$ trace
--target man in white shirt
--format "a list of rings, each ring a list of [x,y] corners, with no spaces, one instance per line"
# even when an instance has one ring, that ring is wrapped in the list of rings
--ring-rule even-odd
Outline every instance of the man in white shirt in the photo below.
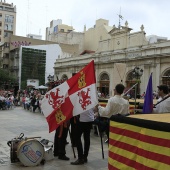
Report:
[[[123,84],[117,84],[114,90],[114,96],[109,99],[107,104],[106,107],[98,106],[98,111],[101,117],[106,117],[110,118],[113,114],[114,115],[118,114],[125,115],[129,113],[129,104],[128,100],[126,100],[121,96],[125,88]]]
[[[128,100],[124,99],[121,95],[123,94],[125,88],[123,84],[117,84],[114,90],[114,96],[109,99],[107,104],[106,107],[98,106],[98,112],[101,117],[105,117],[109,118],[113,115],[117,115],[118,114],[123,115],[127,115],[129,112],[129,104]],[[109,119],[107,122],[106,130],[105,130],[109,140]]]
[[[170,99],[169,95],[170,97],[168,86],[166,85],[159,85],[161,86],[157,86],[158,90],[158,94],[159,98],[157,101],[156,107],[154,109],[153,107],[153,112],[156,113],[167,113],[169,112],[170,114]]]

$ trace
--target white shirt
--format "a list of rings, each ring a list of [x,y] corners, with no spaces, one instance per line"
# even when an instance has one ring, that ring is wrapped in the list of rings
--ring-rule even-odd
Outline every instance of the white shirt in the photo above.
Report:
[[[106,107],[98,106],[98,111],[101,116],[110,118],[113,115],[120,114],[124,115],[128,113],[129,113],[129,104],[128,100],[126,100],[120,96],[118,95],[114,95],[116,96],[112,97],[109,99],[107,104]]]
[[[80,119],[79,117],[80,122],[90,122],[94,121],[94,113],[93,109],[91,109],[89,110],[84,112],[80,114]]]
[[[153,108],[153,112],[156,113],[168,113],[169,112],[170,114],[170,97],[166,99],[162,102],[157,105],[156,108]],[[162,98],[160,98],[159,97],[158,102],[162,100]],[[165,98],[167,95],[164,97]]]

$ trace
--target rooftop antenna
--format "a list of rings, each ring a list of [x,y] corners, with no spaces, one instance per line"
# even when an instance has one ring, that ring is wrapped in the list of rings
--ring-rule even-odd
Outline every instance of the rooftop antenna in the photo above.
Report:
[[[26,34],[29,34],[29,7],[30,3],[29,5],[29,0],[28,1],[28,6],[27,17],[26,30]]]
[[[123,16],[121,14],[121,9],[120,7],[120,11],[119,15],[117,14],[119,18],[119,23],[118,27],[120,30],[121,26],[120,19],[123,20]]]

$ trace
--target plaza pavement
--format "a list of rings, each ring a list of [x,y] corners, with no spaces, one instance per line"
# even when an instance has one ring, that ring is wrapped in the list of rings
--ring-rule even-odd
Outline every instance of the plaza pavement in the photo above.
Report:
[[[35,113],[25,110],[21,107],[16,107],[11,110],[0,110],[0,170],[79,170],[77,169],[86,170],[95,170],[93,169],[101,170],[105,170],[109,168],[107,168],[108,162],[108,145],[105,143],[103,138],[104,154],[104,160],[102,157],[101,145],[100,141],[100,137],[96,136],[91,131],[91,143],[90,150],[88,158],[88,163],[81,165],[70,165],[70,162],[76,160],[73,155],[73,153],[69,136],[68,136],[67,140],[70,143],[66,147],[66,154],[70,159],[70,161],[66,161],[60,160],[56,157],[52,160],[48,161],[43,165],[39,165],[32,167],[27,167],[23,166],[21,162],[15,163],[11,163],[10,158],[10,148],[7,144],[7,142],[20,135],[20,133],[24,133],[24,137],[42,137],[39,139],[47,139],[53,142],[54,136],[54,132],[50,133],[48,131],[48,125],[44,116],[36,111]],[[75,152],[77,157],[77,151],[75,147]]]

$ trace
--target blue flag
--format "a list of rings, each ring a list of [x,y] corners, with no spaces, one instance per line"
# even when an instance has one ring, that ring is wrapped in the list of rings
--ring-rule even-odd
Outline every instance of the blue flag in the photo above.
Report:
[[[152,81],[152,73],[151,73],[148,83],[145,96],[144,101],[143,109],[143,113],[152,113],[153,109],[153,96]]]

